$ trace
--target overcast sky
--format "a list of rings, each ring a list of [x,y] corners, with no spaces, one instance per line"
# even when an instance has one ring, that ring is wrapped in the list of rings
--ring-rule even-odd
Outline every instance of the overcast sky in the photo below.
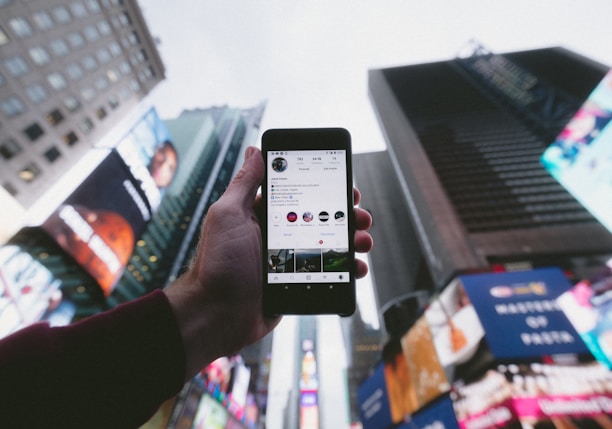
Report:
[[[153,35],[160,40],[159,48],[167,70],[167,79],[154,90],[149,100],[164,118],[176,117],[184,108],[205,107],[216,104],[227,104],[237,107],[250,107],[264,100],[268,101],[262,127],[343,126],[351,131],[356,152],[381,149],[385,146],[367,94],[367,69],[451,59],[474,37],[494,53],[561,45],[612,66],[612,1],[606,0],[476,0],[472,1],[444,0],[175,0],[139,0]]]

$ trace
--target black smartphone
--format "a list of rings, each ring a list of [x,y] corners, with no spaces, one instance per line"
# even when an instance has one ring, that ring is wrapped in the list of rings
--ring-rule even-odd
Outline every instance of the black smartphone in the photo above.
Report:
[[[264,314],[271,316],[286,314],[336,314],[349,317],[355,310],[355,284],[354,271],[355,259],[351,137],[348,131],[342,128],[310,128],[306,129],[273,129],[265,131],[262,137],[262,152],[265,164],[265,179],[262,191],[265,224],[262,229],[264,262],[263,303]]]

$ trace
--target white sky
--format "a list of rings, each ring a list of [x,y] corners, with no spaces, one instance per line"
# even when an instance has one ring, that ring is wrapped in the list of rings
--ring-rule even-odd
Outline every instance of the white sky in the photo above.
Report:
[[[139,0],[153,36],[160,39],[159,49],[166,67],[167,77],[148,98],[163,118],[177,117],[183,109],[227,104],[233,107],[251,107],[264,100],[268,102],[261,130],[277,127],[343,126],[352,133],[354,152],[365,152],[384,149],[385,144],[368,97],[367,74],[369,69],[452,59],[473,38],[490,50],[497,53],[554,46],[563,46],[612,67],[612,1],[608,0],[298,0]],[[270,387],[269,428],[282,428],[281,415],[291,386],[276,381]],[[276,361],[272,379],[291,379],[292,361],[286,346],[278,353],[286,358],[284,368]],[[295,318],[286,318],[277,332],[287,339],[295,329]],[[367,290],[358,284],[358,292]],[[331,356],[338,351],[326,350]]]
[[[478,0],[470,1],[448,0],[175,0],[139,0],[153,35],[161,40],[159,48],[167,70],[167,78],[148,98],[164,118],[176,117],[184,108],[205,107],[216,104],[228,104],[235,107],[251,107],[263,100],[269,100],[261,129],[280,127],[344,126],[352,133],[355,153],[385,148],[367,93],[367,69],[451,59],[473,37],[495,53],[552,46],[564,46],[608,65],[612,65],[612,2],[608,0]]]

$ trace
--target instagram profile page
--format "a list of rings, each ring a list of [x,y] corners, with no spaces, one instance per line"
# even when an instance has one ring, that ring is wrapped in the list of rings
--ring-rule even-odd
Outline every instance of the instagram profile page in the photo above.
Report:
[[[342,283],[349,282],[350,261],[346,185],[346,152],[342,150],[305,150],[303,151],[270,151],[267,156],[268,192],[268,246],[267,255],[269,283]]]

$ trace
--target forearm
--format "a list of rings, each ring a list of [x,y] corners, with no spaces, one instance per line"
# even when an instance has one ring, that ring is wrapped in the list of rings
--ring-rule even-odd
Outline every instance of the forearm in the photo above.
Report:
[[[67,327],[53,328],[40,324],[27,328],[0,342],[0,406],[3,424],[14,427],[136,427],[146,421],[163,401],[176,393],[183,386],[185,370],[185,356],[176,321],[163,292],[156,292],[141,299]]]

